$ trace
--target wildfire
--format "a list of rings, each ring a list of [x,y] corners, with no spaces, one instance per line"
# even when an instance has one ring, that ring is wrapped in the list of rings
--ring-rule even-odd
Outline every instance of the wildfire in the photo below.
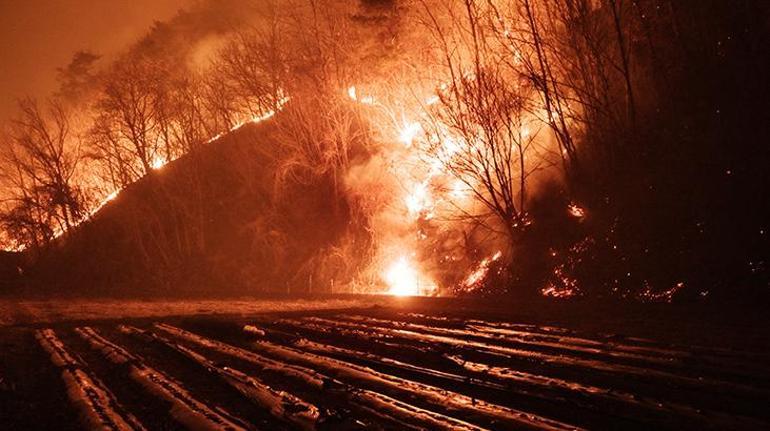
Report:
[[[586,213],[585,209],[581,207],[574,203],[570,203],[567,208],[568,212],[571,216],[576,218],[581,219],[585,217]]]
[[[474,289],[487,275],[491,264],[499,259],[502,255],[502,251],[497,251],[496,253],[489,257],[483,259],[478,265],[475,270],[470,273],[465,279],[462,284],[464,290],[469,291]]]
[[[419,285],[419,277],[418,273],[405,256],[401,256],[398,260],[391,265],[384,275],[385,280],[389,287],[388,293],[395,296],[415,296],[420,294]]]
[[[276,104],[277,109],[273,110],[268,110],[260,115],[254,115],[244,120],[237,123],[227,131],[232,132],[237,130],[247,124],[254,124],[259,123],[273,117],[279,111],[280,111],[289,100],[288,96],[280,99]],[[113,200],[117,197],[121,190],[115,190],[106,196],[81,219],[75,222],[72,226],[77,226],[94,216],[99,211],[109,202]],[[9,252],[19,252],[23,251],[27,248],[25,244],[21,244],[7,237],[7,234],[0,232],[0,249]],[[154,170],[160,169],[174,159],[168,159],[156,154],[150,162],[150,167]],[[207,144],[215,142],[227,133],[222,132],[215,135],[205,141]],[[53,237],[58,238],[66,232],[62,227],[54,229]]]
[[[154,170],[158,170],[162,168],[167,162],[167,160],[162,157],[156,155],[150,163],[150,167]]]
[[[405,203],[409,214],[413,219],[417,219],[425,213],[427,213],[426,216],[430,214],[430,210],[432,206],[432,200],[429,192],[427,183],[423,182],[415,185],[411,193],[408,194],[405,198]]]
[[[456,160],[477,145],[466,136],[461,135],[431,115],[430,107],[442,101],[441,94],[449,88],[449,83],[442,83],[431,93],[416,95],[420,106],[411,106],[408,102],[394,104],[376,103],[382,110],[383,125],[390,131],[386,134],[404,146],[394,154],[403,163],[394,163],[392,171],[398,183],[406,186],[400,201],[406,217],[402,225],[380,243],[383,248],[396,246],[403,256],[388,265],[378,267],[377,272],[381,273],[389,288],[389,293],[398,296],[421,294],[419,265],[405,257],[414,255],[420,244],[412,244],[410,238],[426,239],[432,230],[422,228],[422,223],[434,219],[444,220],[434,215],[459,210],[473,212],[471,198],[474,193],[474,185],[467,182],[473,177],[461,179],[453,176],[453,171],[446,169]],[[478,262],[458,285],[467,292],[476,289],[487,276],[494,262],[502,258],[502,252],[498,251]],[[347,95],[351,101],[369,105],[374,99],[362,96],[361,88],[353,86],[347,88]],[[538,130],[530,130],[531,124],[521,124],[520,139],[533,139]],[[582,220],[586,214],[585,210],[572,202],[567,209],[572,216]],[[411,229],[417,233],[412,236],[402,234]],[[534,115],[528,122],[538,121]],[[542,293],[548,295],[551,291]]]
[[[357,89],[354,85],[348,88],[348,95],[351,100],[364,104],[370,105],[374,105],[376,102],[373,96],[367,96],[359,97],[357,93]]]
[[[422,127],[420,123],[416,122],[408,122],[404,124],[399,133],[399,141],[407,147],[411,147],[412,144],[417,135],[422,131]]]

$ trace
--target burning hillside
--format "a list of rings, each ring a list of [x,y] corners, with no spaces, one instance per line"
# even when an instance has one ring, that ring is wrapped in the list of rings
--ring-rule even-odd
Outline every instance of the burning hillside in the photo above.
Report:
[[[672,142],[702,140],[688,125],[703,120],[704,107],[679,106],[661,95],[676,91],[682,98],[702,90],[690,80],[691,70],[670,68],[684,46],[713,29],[716,38],[726,35],[746,16],[734,11],[735,22],[715,22],[718,6],[684,24],[684,12],[658,2],[476,1],[399,3],[390,1],[330,2],[282,0],[258,4],[203,2],[158,25],[114,60],[81,51],[61,73],[61,88],[49,101],[23,100],[7,134],[2,167],[4,189],[0,211],[0,240],[6,250],[22,254],[28,284],[89,280],[88,285],[152,285],[167,293],[172,285],[193,280],[255,292],[317,291],[414,295],[542,295],[552,298],[600,296],[671,302],[675,297],[706,298],[719,287],[704,285],[703,261],[723,280],[742,279],[751,292],[766,290],[765,208],[741,212],[747,228],[734,228],[710,196],[721,189],[742,208],[754,200],[741,193],[729,194],[733,159],[717,176],[707,170],[721,161],[719,137],[740,124],[731,121],[702,148],[687,144],[672,152]],[[751,183],[762,157],[746,161],[742,185]],[[724,254],[716,243],[742,237],[740,252]],[[717,68],[706,79],[719,80],[730,72]],[[667,39],[672,25],[680,30],[678,42]],[[698,52],[703,64],[713,60],[709,51]],[[689,169],[660,168],[684,163]],[[715,244],[705,231],[720,235]]]
[[[100,43],[65,53],[72,61],[50,71],[53,58],[38,59],[25,87],[0,81],[0,96],[36,86],[7,118],[0,98],[0,421],[13,429],[410,430],[769,429],[770,415],[762,407],[770,392],[766,304],[770,301],[770,198],[767,185],[770,82],[770,6],[760,1],[707,2],[692,0],[173,0],[134,0],[107,12],[84,0],[61,2],[0,2],[0,40],[22,41],[20,47],[0,51],[0,77],[31,69],[24,61],[93,33]],[[116,27],[113,14],[145,4],[147,9]],[[126,26],[156,20],[142,38],[114,46],[140,30]],[[166,6],[176,1],[181,9],[170,19]],[[86,25],[101,14],[105,23]]]

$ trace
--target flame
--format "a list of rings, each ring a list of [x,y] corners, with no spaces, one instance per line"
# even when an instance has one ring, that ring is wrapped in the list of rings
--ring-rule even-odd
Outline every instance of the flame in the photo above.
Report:
[[[570,215],[576,218],[581,219],[585,217],[586,213],[585,209],[581,207],[574,203],[570,203],[567,208]]]
[[[0,244],[2,244],[2,250],[6,252],[21,252],[26,249],[26,245],[8,237],[6,233],[0,230]]]
[[[373,105],[377,102],[373,96],[369,96],[359,97],[357,91],[357,89],[354,85],[348,88],[347,93],[350,99],[357,102],[369,105]]]
[[[432,207],[432,201],[428,187],[428,182],[422,182],[415,185],[411,193],[408,194],[405,198],[405,202],[408,213],[414,219],[418,218],[426,212],[429,213]]]
[[[389,288],[387,293],[394,296],[416,296],[434,293],[437,287],[433,281],[420,273],[407,256],[402,255],[390,265],[383,275],[385,281]]]
[[[94,208],[89,216],[89,217],[97,212],[108,203],[116,198],[117,198],[118,194],[119,194],[120,190],[115,190],[108,195]]]
[[[396,201],[402,204],[406,217],[390,236],[380,243],[382,248],[396,247],[402,253],[401,257],[384,266],[378,266],[376,272],[381,273],[389,288],[389,293],[400,296],[419,294],[421,283],[418,263],[410,262],[406,256],[415,256],[422,240],[426,240],[433,230],[424,228],[424,222],[434,219],[434,213],[444,216],[446,210],[449,217],[439,220],[451,220],[452,211],[477,211],[472,200],[475,188],[471,175],[459,179],[454,171],[448,168],[462,155],[476,147],[483,148],[483,143],[473,142],[474,135],[459,134],[432,114],[433,105],[441,103],[450,83],[441,83],[432,91],[420,94],[410,93],[418,106],[412,106],[405,99],[392,103],[377,103],[383,114],[383,126],[388,129],[386,135],[394,137],[404,148],[395,151],[395,167],[392,171],[398,183],[406,185],[402,197]],[[460,288],[469,291],[476,289],[488,275],[493,263],[502,257],[502,252],[498,251],[473,265],[468,275],[458,283]],[[528,112],[526,120],[519,124],[518,139],[533,141],[538,135],[539,125],[546,124],[548,113],[544,108],[536,112]],[[363,104],[373,102],[373,98],[362,96],[361,87],[349,86],[346,94],[352,101]],[[549,296],[574,296],[580,292],[575,286],[571,285],[566,289],[543,289],[542,294]],[[566,208],[570,215],[581,220],[586,216],[586,210],[573,202]],[[464,78],[475,79],[473,73],[465,73]],[[521,223],[530,224],[532,219],[524,219]],[[408,249],[403,246],[405,242],[410,245]],[[484,136],[483,131],[479,131],[478,136]],[[403,234],[411,230],[414,234]]]
[[[406,122],[402,127],[399,133],[399,141],[404,144],[407,148],[411,146],[414,140],[419,133],[423,130],[421,124],[417,122]]]
[[[256,124],[271,118],[289,101],[289,96],[284,96],[276,104],[276,109],[266,111],[260,115],[254,115],[244,120],[237,123],[228,130],[229,133],[237,130],[247,124]],[[90,219],[108,203],[116,198],[121,191],[120,189],[113,191],[106,196],[81,219],[73,223],[73,227],[77,226]],[[27,248],[27,244],[21,244],[7,237],[7,233],[0,232],[0,250],[11,252],[19,252],[23,251]],[[174,160],[155,155],[150,163],[150,167],[154,170],[160,169],[169,162]],[[224,136],[227,132],[220,132],[204,142],[208,144],[215,142]],[[54,229],[53,236],[56,239],[65,233],[64,229],[58,227]],[[279,92],[283,95],[283,90]]]
[[[162,168],[167,162],[168,161],[160,156],[156,155],[155,155],[150,163],[150,167],[154,170],[158,170]]]
[[[496,261],[502,256],[502,252],[499,250],[491,256],[483,259],[478,265],[475,270],[470,273],[465,279],[462,284],[465,291],[469,291],[474,290],[477,286],[477,284],[485,278],[489,271],[491,264]]]
[[[389,287],[388,293],[395,296],[415,296],[419,294],[418,276],[417,272],[411,265],[407,258],[403,256],[392,264],[386,272],[384,277]]]

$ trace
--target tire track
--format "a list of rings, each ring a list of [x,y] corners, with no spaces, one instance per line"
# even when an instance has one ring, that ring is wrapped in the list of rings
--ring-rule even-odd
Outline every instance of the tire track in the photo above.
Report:
[[[294,429],[315,430],[319,418],[319,408],[287,392],[275,390],[257,378],[230,367],[221,367],[198,352],[174,342],[169,339],[151,331],[145,331],[132,326],[120,325],[119,331],[143,338],[149,338],[161,343],[191,360],[210,373],[221,379],[228,385],[258,406],[268,411],[277,419],[291,424]]]
[[[259,341],[251,344],[252,347],[275,357],[279,357],[288,362],[301,363],[306,366],[321,369],[362,386],[372,386],[408,399],[419,400],[436,408],[441,406],[469,418],[483,426],[497,428],[504,426],[520,429],[542,429],[555,430],[578,429],[578,427],[526,412],[476,399],[453,391],[378,372],[370,368],[288,347],[265,341]]]
[[[234,346],[215,340],[166,324],[155,324],[156,327],[174,336],[256,365],[262,368],[278,372],[291,379],[297,380],[312,387],[317,391],[328,392],[333,388],[334,394],[340,394],[353,405],[362,407],[379,415],[385,414],[389,418],[399,424],[399,428],[410,429],[463,430],[481,430],[481,428],[466,422],[426,409],[415,406],[374,390],[351,387],[330,376],[336,373],[331,373],[327,375],[310,368],[294,364],[290,361],[283,362]]]
[[[79,410],[85,426],[89,429],[98,430],[129,431],[134,430],[146,430],[143,426],[134,416],[127,412],[120,406],[112,393],[94,376],[90,375],[84,362],[68,350],[56,335],[53,329],[42,329],[36,331],[36,338],[40,344],[49,354],[52,362],[58,367],[62,369],[62,377],[67,388],[68,395],[74,406]]]
[[[444,379],[444,385],[476,386],[480,389],[502,391],[525,398],[539,399],[545,405],[553,410],[553,403],[576,407],[595,412],[599,416],[615,416],[636,422],[636,427],[642,423],[653,424],[667,424],[675,428],[681,426],[683,421],[690,424],[699,423],[702,428],[718,424],[735,426],[737,422],[748,428],[758,428],[764,425],[752,419],[733,416],[713,411],[704,412],[691,406],[642,397],[630,393],[567,381],[561,379],[522,372],[506,368],[488,366],[463,360],[456,357],[449,357],[467,373],[461,374],[429,368],[372,353],[340,347],[339,337],[329,337],[334,345],[301,339],[294,342],[295,346],[312,352],[364,362],[368,366],[378,366],[431,380]],[[282,320],[282,322],[294,322],[294,329],[304,334],[310,331],[330,334],[332,328],[319,326],[300,321]],[[347,337],[356,337],[370,344],[374,341],[360,333],[345,331]],[[563,413],[564,407],[559,407],[556,412]]]
[[[247,430],[245,426],[225,412],[216,411],[194,397],[179,383],[162,373],[146,365],[140,357],[134,355],[103,337],[90,327],[81,327],[76,329],[77,333],[90,344],[92,348],[99,351],[111,362],[127,367],[129,377],[144,387],[146,391],[170,403],[171,407],[171,415],[181,423],[190,428],[202,430],[219,430],[236,431]]]
[[[616,375],[646,379],[656,379],[699,390],[706,387],[719,391],[729,391],[740,394],[745,397],[770,397],[770,392],[765,390],[738,383],[703,377],[690,377],[656,369],[617,363],[608,363],[601,360],[559,355],[496,344],[500,338],[491,338],[484,341],[476,341],[471,333],[465,331],[409,325],[390,325],[377,319],[370,321],[363,318],[356,321],[337,321],[324,318],[309,317],[302,320],[324,324],[333,327],[343,327],[409,339],[420,342],[441,344],[452,347],[463,347],[499,355],[511,356],[554,366],[563,366],[602,372]]]
[[[757,366],[757,361],[764,362],[769,358],[766,354],[710,348],[699,346],[686,346],[667,345],[651,340],[633,337],[620,337],[616,335],[600,335],[601,340],[581,337],[571,330],[560,328],[502,322],[492,322],[472,319],[467,321],[429,316],[417,313],[401,313],[400,315],[415,320],[445,327],[449,325],[455,328],[468,328],[495,335],[561,344],[588,347],[610,352],[614,351],[636,355],[646,358],[656,358],[689,367],[702,364],[705,370],[721,372],[727,369],[736,376],[752,379],[755,383],[757,374],[766,379],[770,377],[767,369]]]

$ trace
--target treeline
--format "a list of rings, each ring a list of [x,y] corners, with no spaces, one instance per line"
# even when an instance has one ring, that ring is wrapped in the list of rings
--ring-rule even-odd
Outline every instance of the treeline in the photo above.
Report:
[[[4,192],[1,218],[4,246],[24,250],[30,284],[52,290],[86,292],[95,285],[115,290],[170,294],[189,281],[204,289],[209,280],[232,291],[257,284],[259,290],[291,291],[290,282],[307,289],[309,261],[327,260],[336,268],[332,236],[347,224],[351,212],[344,197],[342,177],[357,154],[365,154],[364,143],[368,133],[344,92],[337,91],[363,66],[357,59],[367,39],[374,47],[391,24],[392,10],[351,4],[308,1],[263,3],[237,2],[206,2],[193,12],[183,12],[169,23],[157,23],[148,36],[119,58],[106,64],[95,53],[78,53],[69,66],[60,70],[62,89],[48,101],[23,100],[9,135],[3,167]],[[272,116],[281,109],[280,120],[255,134],[250,124]],[[320,226],[303,225],[309,217]]]
[[[768,210],[765,169],[769,152],[761,144],[768,131],[766,66],[768,7],[756,1],[584,0],[333,1],[289,0],[272,2],[210,2],[157,27],[126,54],[106,65],[95,54],[81,53],[61,72],[62,88],[50,102],[22,101],[11,131],[2,168],[5,194],[0,219],[7,244],[22,246],[45,262],[75,262],[95,244],[80,238],[64,260],[57,246],[115,191],[138,189],[130,211],[122,208],[115,224],[129,251],[104,272],[104,284],[120,265],[132,268],[125,281],[142,271],[152,283],[171,285],[203,268],[229,285],[260,284],[259,290],[330,290],[340,285],[377,283],[385,248],[409,245],[420,265],[444,286],[463,292],[513,295],[606,296],[653,300],[767,295]],[[246,122],[281,111],[267,127],[217,151],[206,143]],[[402,182],[417,183],[419,194],[408,189],[408,218],[400,197]],[[499,249],[501,253],[478,278],[467,274]],[[394,174],[375,183],[365,172]],[[89,237],[102,238],[108,230],[93,227]]]

